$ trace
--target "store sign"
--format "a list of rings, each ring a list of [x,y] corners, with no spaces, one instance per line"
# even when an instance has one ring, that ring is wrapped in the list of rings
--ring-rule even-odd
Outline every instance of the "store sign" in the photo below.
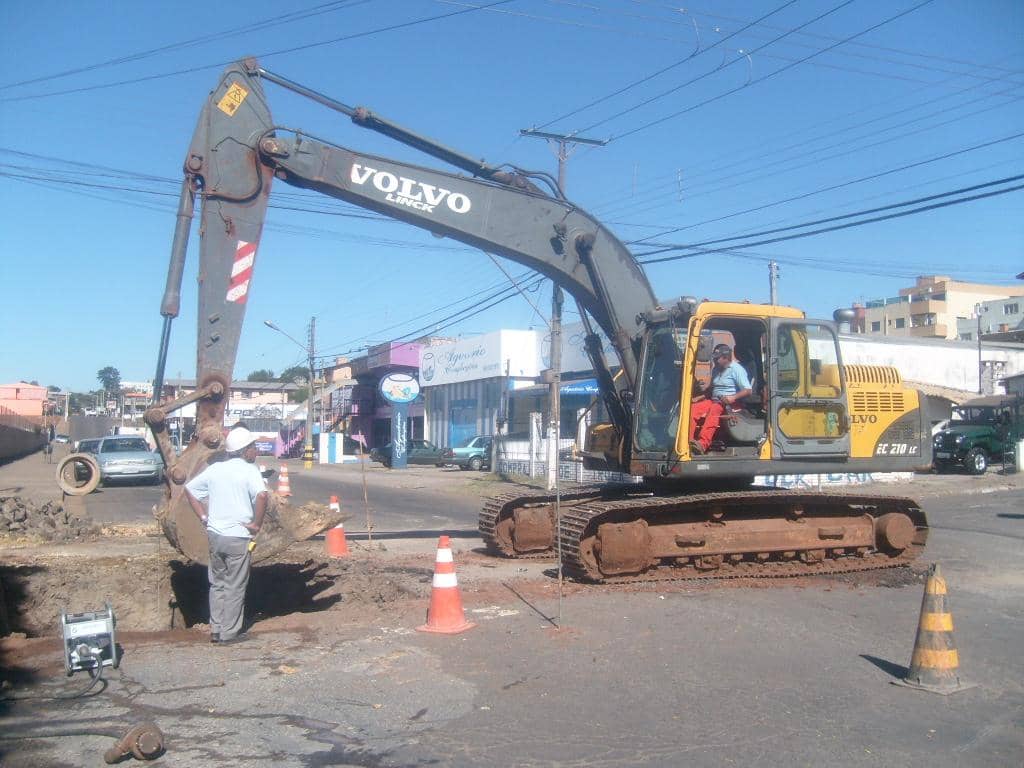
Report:
[[[591,371],[592,365],[585,346],[586,332],[581,322],[563,326],[562,333],[562,349],[561,368],[562,372],[573,371]],[[598,335],[601,341],[604,355],[609,365],[615,368],[618,364],[618,357],[616,352],[602,332],[597,328]],[[549,367],[550,349],[550,336],[542,343],[541,350],[544,368]]]
[[[498,377],[508,375],[512,377],[533,377],[539,375],[539,360],[537,352],[537,334],[533,331],[502,330],[474,338],[441,345],[422,348],[420,352],[419,381],[422,386],[433,386]]]
[[[559,392],[564,396],[569,395],[584,395],[591,396],[599,394],[600,392],[596,379],[589,379],[585,380],[569,382],[562,385]]]
[[[294,410],[301,407],[304,412],[304,406],[291,403],[271,404],[255,404],[231,405],[225,409],[223,422],[225,426],[232,426],[239,421],[250,419],[270,419],[283,420]]]
[[[418,381],[408,374],[392,373],[382,378],[380,382],[379,387],[382,397],[391,404],[405,404],[413,402],[420,393],[420,387]]]

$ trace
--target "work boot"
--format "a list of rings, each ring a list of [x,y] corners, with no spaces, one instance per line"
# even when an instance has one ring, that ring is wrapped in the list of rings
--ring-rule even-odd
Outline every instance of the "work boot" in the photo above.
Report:
[[[706,454],[706,450],[704,448],[701,443],[696,440],[691,440],[689,444],[692,453],[696,455],[702,455]]]

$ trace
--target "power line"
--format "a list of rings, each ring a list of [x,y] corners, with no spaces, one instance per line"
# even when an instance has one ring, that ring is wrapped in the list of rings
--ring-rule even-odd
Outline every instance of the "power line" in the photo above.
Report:
[[[901,166],[814,190],[770,203],[736,212],[687,226],[668,229],[659,234],[653,235],[633,241],[629,244],[641,244],[654,237],[658,237],[709,223],[720,221],[749,213],[756,212],[787,203],[843,188],[943,160],[970,152],[1004,143],[1024,136],[1024,132],[986,142],[916,162],[905,164]]]
[[[748,187],[754,182],[764,179],[777,179],[780,173],[790,173],[796,170],[855,154],[863,153],[870,149],[901,140],[997,109],[1019,101],[1022,97],[1016,97],[1007,102],[1000,103],[900,134],[857,146],[822,157],[811,159],[815,154],[838,148],[939,115],[943,115],[990,97],[980,97],[971,101],[911,120],[860,136],[815,149],[798,156],[760,163],[757,169],[761,175],[752,176],[747,172],[739,171],[719,177],[708,184],[713,188],[697,191],[693,188],[687,188],[687,198],[691,199],[704,195],[711,195],[739,187]],[[645,207],[642,212],[649,212],[667,204],[663,203]],[[639,203],[618,208],[620,213],[636,208]],[[740,179],[735,184],[723,184],[731,179]],[[809,158],[804,163],[792,164],[804,157]],[[774,167],[775,171],[769,172]]]
[[[782,10],[794,4],[798,0],[790,0],[785,3],[729,35],[718,40],[709,47],[696,50],[688,56],[656,71],[638,80],[632,82],[612,92],[570,111],[537,127],[545,128],[593,107],[635,88],[690,61],[696,57],[711,50]]]
[[[935,0],[924,0],[909,8],[848,37],[793,62],[759,78],[754,79],[743,85],[710,98],[684,109],[641,125],[624,133],[612,136],[609,141],[625,138],[719,100],[750,86],[762,83],[797,66],[894,21],[907,15],[934,1]]]
[[[488,4],[400,23],[385,26],[322,41],[264,52],[256,57],[265,59],[280,55],[312,49],[340,42],[345,42],[387,32],[413,27],[422,24],[445,19],[513,2],[515,0],[495,0]],[[0,102],[9,102],[33,100],[105,89],[126,85],[135,84],[213,69],[222,68],[233,61],[221,61],[221,62],[197,66],[138,78],[59,91],[0,99]]]
[[[888,205],[806,222],[800,224],[766,230],[694,243],[691,247],[695,248],[727,242],[746,239],[823,224],[919,204],[999,185],[1005,184],[1024,179],[1024,174],[995,180],[946,192]],[[663,244],[655,243],[648,244],[655,247]]]
[[[755,149],[744,157],[735,158],[735,153],[731,153],[729,162],[713,164],[726,158],[715,158],[704,164],[687,168],[687,176],[689,180],[754,163],[761,167],[764,157],[768,154],[775,156],[793,149],[805,150],[796,159],[821,150],[806,151],[808,146],[822,140],[833,139],[839,134],[901,115],[950,99],[981,87],[976,83],[959,90],[917,103],[908,105],[906,97],[902,94],[873,104],[861,105],[855,110],[796,132],[788,132],[779,138],[791,142],[777,148],[761,139]],[[675,187],[677,174],[673,173],[656,177],[645,185],[649,190],[646,195],[657,194],[659,190]],[[875,117],[864,121],[863,116],[870,110],[892,103],[897,101],[902,108]],[[951,82],[958,77],[954,76],[928,86],[924,90],[933,89]],[[853,124],[833,128],[829,127],[852,117],[859,118]],[[609,202],[621,202],[621,194],[617,193]],[[820,131],[818,135],[797,139],[813,131]],[[605,204],[598,203],[598,211]],[[658,184],[662,178],[665,182]]]
[[[723,63],[714,69],[691,79],[686,82],[648,98],[580,130],[589,131],[599,126],[635,111],[640,108],[662,99],[711,75],[722,71],[736,62],[749,57],[785,38],[853,3],[856,0],[847,0],[825,12],[794,28],[787,31],[759,47],[749,51],[739,49],[740,56],[727,64]]]
[[[336,10],[342,10],[369,2],[372,0],[335,0],[335,1],[254,22],[250,24],[185,40],[107,60],[21,81],[0,85],[0,90],[5,90],[26,85],[39,83],[149,58],[158,54],[179,50],[213,41],[220,41],[242,34],[309,18]]]
[[[904,56],[954,64],[959,64],[971,67],[991,69],[1009,73],[1019,74],[1019,70],[957,59],[895,48],[871,43],[857,42],[853,47],[864,48],[898,54]],[[734,17],[727,16],[710,11],[690,7],[686,7],[685,12],[741,23],[745,20]],[[670,11],[677,11],[678,7],[674,5],[665,5],[647,0],[628,0],[634,4],[641,5],[656,5]],[[802,32],[803,36],[816,38],[824,40],[836,40],[836,37],[824,34],[811,32]],[[765,23],[764,27],[768,29],[781,29]]]
[[[929,205],[909,210],[806,232],[752,242],[743,244],[747,247],[755,247],[790,240],[803,238],[825,233],[907,216],[1005,194],[1024,189],[1024,184],[1004,189]],[[665,247],[637,255],[636,258],[643,264],[651,264],[675,260],[696,254],[667,257],[656,259],[642,258],[667,251],[689,249],[687,245],[678,245]],[[701,255],[717,252],[717,249],[705,249],[700,251]]]

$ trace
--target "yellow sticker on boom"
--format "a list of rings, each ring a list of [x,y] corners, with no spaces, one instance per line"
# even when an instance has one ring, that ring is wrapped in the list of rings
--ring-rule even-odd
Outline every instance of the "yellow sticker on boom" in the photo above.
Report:
[[[248,91],[244,88],[236,83],[232,83],[225,94],[217,104],[217,107],[227,115],[233,117],[235,113],[244,101],[248,95]]]

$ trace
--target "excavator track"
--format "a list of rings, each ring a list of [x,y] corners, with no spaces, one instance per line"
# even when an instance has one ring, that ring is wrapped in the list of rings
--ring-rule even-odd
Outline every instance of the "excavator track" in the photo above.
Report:
[[[751,491],[605,500],[593,499],[561,510],[559,536],[565,573],[572,578],[593,582],[616,583],[735,578],[777,578],[837,574],[902,566],[914,561],[926,543],[928,527],[925,515],[915,501],[900,497],[801,491]]]
[[[478,515],[478,529],[488,550],[495,554],[521,559],[548,559],[552,554],[555,532],[555,511],[556,495],[552,493],[528,494],[521,492],[512,492],[489,498]],[[559,494],[558,505],[563,511],[576,505],[597,501],[619,499],[630,496],[651,496],[652,492],[641,485],[629,484],[594,484],[579,486]]]

